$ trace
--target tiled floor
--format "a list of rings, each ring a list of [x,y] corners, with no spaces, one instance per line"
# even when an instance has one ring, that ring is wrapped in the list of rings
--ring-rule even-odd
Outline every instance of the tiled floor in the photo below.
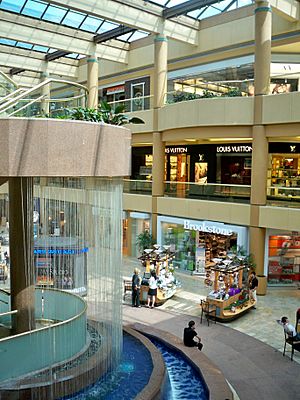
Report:
[[[266,296],[258,296],[257,310],[252,309],[241,317],[233,321],[223,324],[255,338],[271,346],[277,350],[282,352],[284,341],[283,328],[275,321],[283,316],[288,316],[292,323],[294,323],[296,311],[300,306],[300,290],[293,288],[288,289],[284,288],[274,288],[269,288]],[[205,286],[201,277],[178,272],[175,274],[182,284],[182,288],[178,290],[175,296],[159,308],[162,310],[173,311],[193,316],[200,316],[200,310],[199,305],[200,299],[207,295],[208,290]],[[143,269],[138,260],[124,256],[123,263],[123,276],[130,277],[135,266],[141,269]],[[300,364],[300,352],[295,352],[294,360]],[[130,296],[126,298],[130,301]]]
[[[182,287],[171,300],[153,310],[143,307],[139,309],[130,307],[131,298],[130,293],[126,296],[123,309],[123,321],[124,325],[139,323],[147,325],[170,332],[181,338],[183,329],[191,318],[195,319],[197,332],[201,336],[204,346],[203,351],[224,375],[236,393],[236,399],[245,400],[292,400],[300,398],[300,353],[296,352],[292,363],[289,352],[286,357],[282,357],[283,337],[282,327],[275,322],[283,315],[287,315],[293,322],[296,309],[300,307],[300,290],[294,289],[272,289],[268,291],[268,296],[259,296],[257,310],[252,310],[233,322],[212,324],[207,327],[206,320],[201,326],[200,321],[199,299],[207,295],[207,290],[204,286],[201,278],[184,274],[177,273],[177,277],[182,281]],[[135,266],[142,268],[136,259],[125,258],[122,270],[123,276],[130,277]]]

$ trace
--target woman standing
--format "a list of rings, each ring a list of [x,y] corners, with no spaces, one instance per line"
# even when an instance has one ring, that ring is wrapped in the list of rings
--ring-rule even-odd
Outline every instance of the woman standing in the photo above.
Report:
[[[157,278],[156,274],[154,270],[151,271],[151,276],[149,280],[148,300],[147,305],[148,309],[150,307],[150,303],[152,299],[152,304],[151,308],[154,308],[155,304],[156,297],[157,293]]]

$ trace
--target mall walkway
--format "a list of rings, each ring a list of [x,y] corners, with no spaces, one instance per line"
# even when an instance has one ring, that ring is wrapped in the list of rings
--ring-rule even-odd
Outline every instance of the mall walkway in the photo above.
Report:
[[[205,296],[207,290],[204,286],[201,278],[178,273],[178,277],[182,282],[182,287],[174,297],[159,308],[153,310],[143,307],[139,309],[130,307],[130,293],[126,296],[124,307],[124,324],[131,324],[136,322],[148,325],[153,325],[157,328],[165,330],[181,337],[183,328],[192,317],[196,321],[198,333],[203,339],[205,353],[222,371],[226,378],[236,391],[241,400],[255,399],[264,400],[290,400],[299,398],[300,388],[300,353],[296,352],[292,363],[289,351],[285,357],[282,356],[283,338],[282,328],[274,321],[284,314],[294,319],[293,313],[300,305],[300,291],[296,289],[270,289],[268,295],[259,297],[259,302],[257,310],[253,310],[235,321],[226,324],[222,323],[212,324],[208,327],[206,323],[200,324],[199,298]],[[125,258],[122,272],[124,276],[130,276],[134,267],[140,265],[135,259]]]

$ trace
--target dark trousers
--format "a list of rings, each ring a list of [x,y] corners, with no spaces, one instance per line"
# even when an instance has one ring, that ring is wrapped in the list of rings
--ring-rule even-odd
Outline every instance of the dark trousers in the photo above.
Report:
[[[136,289],[134,290],[133,288],[132,293],[132,306],[136,306],[136,307],[140,306],[140,289]]]

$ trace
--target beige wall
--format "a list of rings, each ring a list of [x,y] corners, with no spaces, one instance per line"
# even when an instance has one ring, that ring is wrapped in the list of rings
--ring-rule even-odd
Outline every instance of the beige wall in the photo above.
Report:
[[[292,93],[275,95],[265,96],[263,98],[263,124],[289,123],[293,123],[300,122],[300,92],[294,92]]]
[[[152,198],[151,196],[139,195],[135,195],[131,194],[123,193],[123,210],[130,211],[137,211],[141,212],[152,213]]]
[[[249,97],[227,98],[202,99],[171,104],[167,105],[159,110],[159,130],[161,131],[178,128],[187,127],[194,127],[208,125],[252,125],[253,121],[253,98]]]

